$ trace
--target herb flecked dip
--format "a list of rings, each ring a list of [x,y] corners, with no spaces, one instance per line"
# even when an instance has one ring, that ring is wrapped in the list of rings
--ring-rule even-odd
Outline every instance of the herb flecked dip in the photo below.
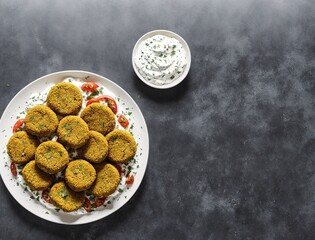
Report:
[[[182,44],[178,40],[174,38],[161,35],[156,35],[152,37],[147,39],[140,44],[135,56],[135,64],[141,76],[146,80],[153,84],[157,85],[161,85],[168,84],[172,82],[182,75],[187,64],[186,55],[185,51]]]

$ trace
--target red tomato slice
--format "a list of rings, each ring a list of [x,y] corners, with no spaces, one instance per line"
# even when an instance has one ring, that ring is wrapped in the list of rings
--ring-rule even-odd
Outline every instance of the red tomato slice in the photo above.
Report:
[[[17,120],[18,121],[14,124],[13,128],[13,132],[15,132],[25,123],[25,119],[24,118]]]
[[[96,90],[99,86],[100,85],[98,85],[94,82],[86,82],[82,84],[81,88],[83,91],[92,92]]]
[[[117,104],[114,98],[111,97],[107,95],[102,95],[96,98],[91,99],[86,103],[86,107],[87,106],[93,103],[103,101],[101,100],[105,100],[108,104],[108,107],[112,110],[114,114],[116,114],[118,110]]]
[[[51,203],[49,195],[49,189],[46,189],[42,191],[42,197],[46,202]]]
[[[122,173],[122,169],[121,165],[117,164],[114,164],[114,165],[118,171],[121,177]]]
[[[16,177],[17,175],[17,170],[16,166],[14,162],[12,162],[10,166],[10,170],[13,176]]]
[[[96,99],[101,100],[106,100],[108,104],[108,106],[114,113],[115,114],[117,113],[118,109],[117,104],[115,100],[115,99],[108,95],[102,95],[100,96]]]
[[[105,202],[106,198],[107,197],[103,197],[101,198],[96,198],[95,201],[95,206],[98,207],[102,206]]]
[[[129,175],[126,181],[126,184],[129,185],[133,184],[134,182],[134,176],[133,175]]]
[[[112,110],[114,114],[116,114],[118,110],[116,101],[108,100],[108,107]]]
[[[96,98],[92,98],[94,99],[90,99],[86,104],[86,107],[91,104],[97,102],[98,102],[100,101]]]
[[[91,203],[89,199],[85,197],[85,202],[83,206],[86,211],[86,212],[90,212],[91,210]]]
[[[122,127],[127,128],[129,124],[129,122],[127,118],[123,115],[121,114],[118,119],[118,121]]]

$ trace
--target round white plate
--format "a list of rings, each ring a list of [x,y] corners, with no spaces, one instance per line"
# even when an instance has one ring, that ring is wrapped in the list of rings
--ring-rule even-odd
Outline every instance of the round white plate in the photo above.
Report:
[[[167,30],[154,30],[143,35],[136,43],[133,49],[132,56],[132,64],[135,72],[138,77],[146,84],[154,88],[161,89],[167,89],[173,87],[177,85],[184,80],[188,73],[190,69],[191,63],[191,55],[189,47],[187,43],[182,37],[175,33]],[[142,77],[137,68],[135,64],[135,60],[134,60],[139,47],[141,43],[147,39],[152,37],[156,35],[163,35],[169,37],[174,38],[179,41],[182,45],[185,51],[187,64],[184,71],[182,75],[181,75],[171,83],[162,85],[156,85],[152,83],[151,83]]]
[[[32,82],[25,87],[10,101],[3,114],[0,121],[1,130],[0,141],[0,148],[2,152],[2,159],[0,159],[0,173],[5,185],[13,197],[26,209],[32,213],[46,220],[57,223],[64,224],[82,224],[95,221],[105,217],[111,214],[127,203],[137,190],[144,176],[147,164],[149,151],[149,142],[148,133],[145,120],[138,106],[128,93],[116,84],[108,79],[99,75],[90,72],[82,71],[72,70],[53,73],[42,77]],[[119,196],[112,204],[110,208],[100,207],[95,211],[82,215],[75,215],[59,211],[52,210],[45,207],[40,201],[30,198],[30,193],[24,190],[15,177],[13,177],[9,168],[11,161],[6,152],[6,145],[10,137],[13,135],[12,128],[16,120],[17,114],[25,109],[25,103],[33,93],[38,93],[59,82],[68,77],[72,77],[84,79],[89,76],[88,81],[93,81],[99,83],[113,93],[115,97],[119,99],[118,106],[122,104],[124,108],[130,109],[133,113],[129,117],[134,124],[133,131],[133,135],[138,145],[136,156],[135,177],[134,183],[129,187],[124,189]]]

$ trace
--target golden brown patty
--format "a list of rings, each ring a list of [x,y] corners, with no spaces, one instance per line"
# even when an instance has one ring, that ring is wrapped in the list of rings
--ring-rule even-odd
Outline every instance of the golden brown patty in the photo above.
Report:
[[[89,140],[80,150],[80,156],[85,159],[91,162],[95,163],[99,163],[105,160],[106,157],[108,153],[108,143],[106,139],[101,133],[95,131],[91,131],[89,132],[90,136]]]
[[[8,154],[13,162],[17,164],[21,164],[29,162],[32,159],[34,159],[35,151],[39,143],[38,139],[25,131],[19,131],[15,133],[14,133],[9,140],[7,146],[7,150]]]
[[[65,174],[65,178],[66,182],[71,189],[77,192],[86,190],[90,188],[94,182],[96,177],[96,172],[93,166],[88,162],[84,160],[74,160],[69,163],[66,169]]]
[[[53,182],[53,176],[48,174],[48,173],[43,172],[42,170],[38,168],[34,160],[33,160],[28,163],[25,166],[22,171],[22,174],[25,180],[29,187],[33,190],[44,190],[48,188]]]
[[[79,88],[72,84],[70,83],[62,82],[53,86],[49,92],[47,98],[47,105],[58,114],[65,116],[66,115],[77,114],[80,110],[82,106],[82,103],[83,99],[82,94]]]
[[[41,143],[36,150],[35,156],[35,160],[38,167],[45,172],[50,174],[54,174],[60,171],[61,171],[65,168],[69,161],[69,156],[67,150],[60,143],[52,141],[47,141],[42,143]]]
[[[68,146],[74,148],[79,148],[86,144],[89,139],[89,130],[88,126],[80,117],[76,116],[69,116],[62,118],[57,128],[58,140],[59,141]]]
[[[115,116],[111,109],[103,104],[99,103],[92,103],[81,112],[81,118],[87,123],[90,130],[93,130],[101,133],[104,135],[111,131],[115,129],[116,121]]]
[[[133,137],[128,131],[115,129],[117,130],[115,130],[106,135],[106,138],[108,142],[109,148],[108,158],[112,161],[119,163],[125,163],[127,162],[134,157],[137,149],[137,146],[135,141]]]
[[[28,111],[25,119],[25,123],[26,131],[33,135],[41,137],[48,137],[52,135],[56,130],[58,125],[58,120],[57,115],[48,107],[43,105],[39,105],[33,107]]]
[[[49,196],[53,204],[57,207],[62,209],[66,212],[69,212],[74,211],[82,207],[85,201],[85,199],[84,192],[75,192],[68,187],[64,181],[60,181],[62,182],[55,183],[52,187],[50,191]]]
[[[117,169],[112,164],[106,163],[102,163],[97,165],[96,166],[97,174],[95,182],[91,188],[91,190],[90,188],[91,193],[97,197],[106,197],[115,192],[119,184],[120,180],[120,175]]]

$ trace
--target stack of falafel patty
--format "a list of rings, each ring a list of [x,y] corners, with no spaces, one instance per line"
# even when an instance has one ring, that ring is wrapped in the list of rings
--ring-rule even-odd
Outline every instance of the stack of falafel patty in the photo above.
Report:
[[[27,113],[25,120],[25,130],[18,131],[8,140],[7,151],[12,161],[17,164],[24,164],[22,174],[29,187],[33,190],[45,190],[50,188],[49,195],[51,203],[67,212],[75,211],[84,205],[86,192],[97,197],[107,197],[116,191],[121,179],[119,171],[112,163],[126,163],[135,156],[137,146],[133,137],[128,131],[116,129],[116,118],[111,109],[104,104],[98,103],[93,103],[81,111],[83,100],[81,89],[70,83],[62,82],[55,85],[50,89],[46,101],[47,105],[40,105],[32,107]],[[69,153],[71,149],[77,150],[78,156],[76,160],[70,160]],[[57,179],[56,174],[63,176]],[[56,141],[50,139],[58,139]]]

